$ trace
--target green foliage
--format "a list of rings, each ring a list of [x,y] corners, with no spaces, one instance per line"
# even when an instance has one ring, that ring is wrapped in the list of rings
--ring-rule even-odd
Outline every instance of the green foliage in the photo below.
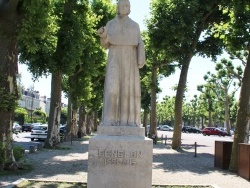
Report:
[[[67,114],[68,108],[62,108],[61,111],[61,118],[60,123],[62,124],[66,124],[67,120]]]
[[[6,89],[0,88],[0,110],[3,111],[11,111],[15,109],[17,105],[17,96],[13,93],[6,93],[5,90]]]
[[[214,23],[214,25],[212,29],[212,32],[216,38],[220,38],[223,42],[228,52],[233,52],[241,50],[247,49],[249,44],[250,38],[250,26],[249,22],[250,16],[250,5],[249,1],[241,0],[237,0],[239,1],[232,1],[225,6],[221,6],[220,8],[224,15],[226,14],[230,16],[229,17],[228,19],[221,20],[221,22],[219,23]]]
[[[208,89],[208,90],[212,90],[216,95],[217,96],[217,100],[224,101],[225,101],[225,97],[229,96],[229,94],[231,91],[233,96],[235,92],[236,92],[241,84],[242,74],[243,72],[241,67],[240,66],[236,68],[234,67],[233,62],[225,59],[223,59],[219,62],[217,62],[215,67],[216,73],[212,73],[208,72],[204,77],[204,80],[209,84],[205,84]]]
[[[222,53],[222,47],[221,41],[213,39],[215,38],[210,33],[210,26],[212,23],[216,23],[223,19],[222,10],[220,10],[219,5],[224,6],[225,1],[221,1],[218,5],[218,1],[212,0],[192,0],[188,1],[170,0],[154,0],[151,5],[151,12],[152,16],[147,22],[149,33],[149,37],[151,38],[153,47],[161,50],[165,49],[164,50],[169,59],[181,63],[187,53],[190,52],[194,55],[196,54],[210,56],[214,57],[217,55]],[[200,37],[201,32],[205,32],[204,37]],[[198,43],[193,42],[199,39]],[[225,13],[224,17],[228,16]],[[196,45],[195,49],[192,48]]]
[[[164,124],[173,125],[174,117],[174,105],[175,97],[173,97],[165,96],[162,102],[158,104],[157,105],[157,119],[159,120],[159,124]]]
[[[101,27],[106,25],[107,21],[108,21],[114,18],[116,14],[116,5],[114,4],[112,4],[112,0],[92,0],[91,5],[93,11],[96,15],[98,19],[98,21],[95,29],[99,29]]]
[[[22,146],[14,145],[13,148],[13,153],[16,160],[18,161],[24,157],[25,151]]]
[[[101,46],[99,41],[99,37],[96,33],[96,29],[109,21],[115,15],[114,6],[112,3],[107,0],[101,1],[91,1],[91,9],[89,6],[84,15],[82,15],[82,11],[80,11],[82,22],[84,21],[84,25],[81,26],[81,31],[86,39],[82,42],[82,47],[78,47],[77,51],[81,54],[80,60],[77,65],[72,72],[63,78],[64,91],[67,93],[70,98],[74,108],[77,109],[82,104],[95,111],[99,111],[101,109],[103,93],[104,83],[105,66],[106,58],[106,53]]]
[[[26,123],[28,119],[28,114],[26,110],[26,109],[19,107],[15,109],[14,114],[14,121],[20,122],[18,123],[22,125],[25,121]]]
[[[57,39],[56,35],[58,30],[58,27],[56,23],[57,17],[54,13],[55,9],[54,3],[57,1],[47,0],[27,1],[23,0],[20,7],[20,11],[23,17],[22,22],[19,28],[19,36],[18,34],[19,44],[20,57],[19,61],[27,64],[31,72],[36,78],[44,74],[47,74],[49,70],[54,64],[53,56],[52,55],[56,50]]]
[[[46,117],[47,117],[45,112],[39,109],[37,109],[33,111],[33,117],[32,117],[35,123],[36,122],[40,122],[45,123],[46,121]]]

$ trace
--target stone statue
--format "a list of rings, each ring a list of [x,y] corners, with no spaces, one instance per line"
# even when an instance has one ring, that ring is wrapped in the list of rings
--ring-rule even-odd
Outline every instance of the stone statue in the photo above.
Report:
[[[142,40],[139,25],[127,16],[130,14],[130,0],[119,0],[117,4],[117,16],[107,23],[106,27],[102,27],[97,31],[101,40],[101,45],[105,48],[109,49],[108,54],[108,60],[106,69],[106,73],[104,91],[104,102],[102,118],[102,126],[127,126],[140,127],[141,123],[140,112],[141,114],[141,93],[139,69],[143,67],[145,63],[145,53],[144,44]]]

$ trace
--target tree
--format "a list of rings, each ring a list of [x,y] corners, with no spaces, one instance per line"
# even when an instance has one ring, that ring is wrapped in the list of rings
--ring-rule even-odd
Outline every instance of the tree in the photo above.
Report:
[[[0,171],[7,169],[17,169],[18,167],[13,154],[12,141],[12,130],[14,115],[14,111],[17,105],[18,93],[16,78],[18,72],[17,68],[18,56],[17,36],[18,37],[16,30],[21,21],[20,6],[19,8],[20,1],[16,0],[11,0],[7,1],[5,0],[1,0],[0,3],[0,81],[1,79],[0,88],[0,146]]]
[[[18,108],[15,109],[14,114],[14,121],[20,122],[18,123],[21,125],[23,125],[26,121],[27,123],[28,118],[28,114],[26,110],[26,109],[18,107]]]
[[[46,123],[47,116],[45,112],[40,109],[37,109],[33,111],[33,116],[34,122],[39,122]]]
[[[169,124],[171,127],[174,123],[174,105],[175,97],[172,97],[166,96],[162,99],[164,100],[159,104],[157,106],[157,116],[160,122],[160,124]]]
[[[209,83],[205,85],[201,85],[197,87],[199,92],[200,91],[204,94],[201,96],[205,104],[203,105],[205,106],[207,111],[208,111],[208,127],[212,127],[212,114],[214,110],[214,104],[215,94],[212,92],[214,91],[209,88],[214,87]]]
[[[62,124],[66,124],[67,120],[67,113],[68,109],[65,107],[61,109],[61,118],[60,123]]]
[[[238,170],[238,143],[244,143],[247,135],[247,131],[249,120],[249,113],[250,89],[249,87],[250,83],[250,47],[249,43],[250,39],[250,26],[249,22],[250,16],[250,5],[249,1],[239,0],[237,1],[235,0],[229,3],[230,6],[226,9],[221,8],[225,14],[230,14],[230,20],[223,20],[221,23],[215,24],[213,28],[214,36],[222,39],[225,45],[226,50],[232,57],[237,58],[242,61],[245,66],[242,79],[242,83],[240,93],[238,110],[237,114],[236,125],[234,135],[234,140],[232,150],[231,158],[229,168],[230,171],[237,172]]]
[[[156,126],[157,126],[156,103],[157,96],[155,95],[161,90],[158,86],[159,79],[164,76],[168,76],[174,73],[175,69],[176,66],[173,64],[169,64],[169,62],[167,58],[164,54],[164,50],[155,50],[152,45],[152,42],[148,35],[148,33],[144,31],[142,35],[143,35],[143,39],[145,44],[146,54],[147,63],[146,68],[143,68],[142,75],[145,76],[144,78],[145,82],[147,79],[149,85],[144,85],[145,87],[149,86],[150,88],[150,93],[151,97],[150,102],[150,112],[151,110],[150,119],[150,131],[149,136],[152,137],[152,135],[157,135],[157,131]],[[145,105],[147,100],[149,100],[147,93],[144,93],[143,103],[145,108],[144,111],[146,114],[148,106]],[[148,92],[148,90],[145,91]]]
[[[43,9],[41,10],[37,8],[25,10],[26,14],[22,27],[20,41],[20,45],[22,50],[21,57],[22,62],[29,62],[29,70],[36,76],[40,76],[44,74],[52,73],[51,86],[51,102],[49,118],[48,135],[45,144],[48,147],[53,147],[59,143],[59,130],[61,103],[62,79],[63,74],[72,75],[77,67],[82,61],[83,55],[83,51],[78,49],[85,49],[88,47],[89,37],[93,35],[93,29],[88,30],[95,21],[95,17],[90,13],[89,1],[70,1],[66,0],[64,1],[47,1],[43,3],[47,9],[45,9],[47,14],[43,14]],[[38,29],[36,24],[38,22],[40,27],[35,36],[33,29],[34,30]],[[40,8],[39,2],[31,2]],[[41,21],[44,24],[41,28]],[[29,7],[30,3],[25,6]],[[41,19],[37,21],[37,17]]]
[[[208,89],[212,90],[215,95],[216,95],[217,99],[223,103],[224,104],[225,120],[227,131],[229,135],[230,133],[230,129],[231,129],[230,125],[230,121],[229,117],[230,117],[229,111],[230,103],[230,93],[231,91],[233,97],[235,95],[233,94],[237,91],[241,84],[242,70],[243,69],[239,66],[235,69],[232,62],[225,59],[220,60],[222,61],[216,63],[215,71],[216,70],[217,71],[214,75],[209,72],[204,76],[204,80],[210,83],[206,86],[210,87]]]
[[[181,68],[181,72],[176,95],[175,106],[175,122],[172,146],[173,149],[179,149],[181,145],[182,112],[182,106],[188,71],[191,60],[194,55],[210,56],[214,58],[221,53],[220,40],[215,40],[215,38],[207,32],[212,24],[222,19],[223,17],[220,7],[228,1],[220,1],[220,5],[217,1],[192,0],[194,1],[162,0],[154,0],[151,5],[151,10],[152,16],[148,22],[149,36],[151,38],[154,48],[160,49],[164,49],[167,56],[169,60],[180,63]],[[203,38],[202,35],[206,30],[206,33]]]

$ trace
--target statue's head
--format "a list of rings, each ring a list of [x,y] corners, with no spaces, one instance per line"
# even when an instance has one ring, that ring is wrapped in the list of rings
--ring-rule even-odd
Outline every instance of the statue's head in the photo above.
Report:
[[[129,15],[130,13],[130,1],[128,0],[118,0],[117,5],[117,11],[116,9],[117,15]]]

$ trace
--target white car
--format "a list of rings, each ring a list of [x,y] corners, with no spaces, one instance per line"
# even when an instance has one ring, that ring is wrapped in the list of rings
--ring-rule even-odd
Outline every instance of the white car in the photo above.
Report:
[[[173,128],[167,125],[162,125],[160,128],[161,131],[173,131]]]
[[[31,136],[29,137],[31,137],[31,141],[34,141],[34,139],[43,140],[45,140],[47,137],[48,125],[46,124],[42,124],[40,125],[35,125],[32,130],[31,132]]]
[[[225,132],[227,132],[227,129],[223,127],[220,127],[219,129]],[[230,135],[234,135],[234,131],[232,130],[230,130]]]
[[[13,131],[14,133],[19,132],[23,131],[22,130],[22,127],[17,123],[13,123]]]

